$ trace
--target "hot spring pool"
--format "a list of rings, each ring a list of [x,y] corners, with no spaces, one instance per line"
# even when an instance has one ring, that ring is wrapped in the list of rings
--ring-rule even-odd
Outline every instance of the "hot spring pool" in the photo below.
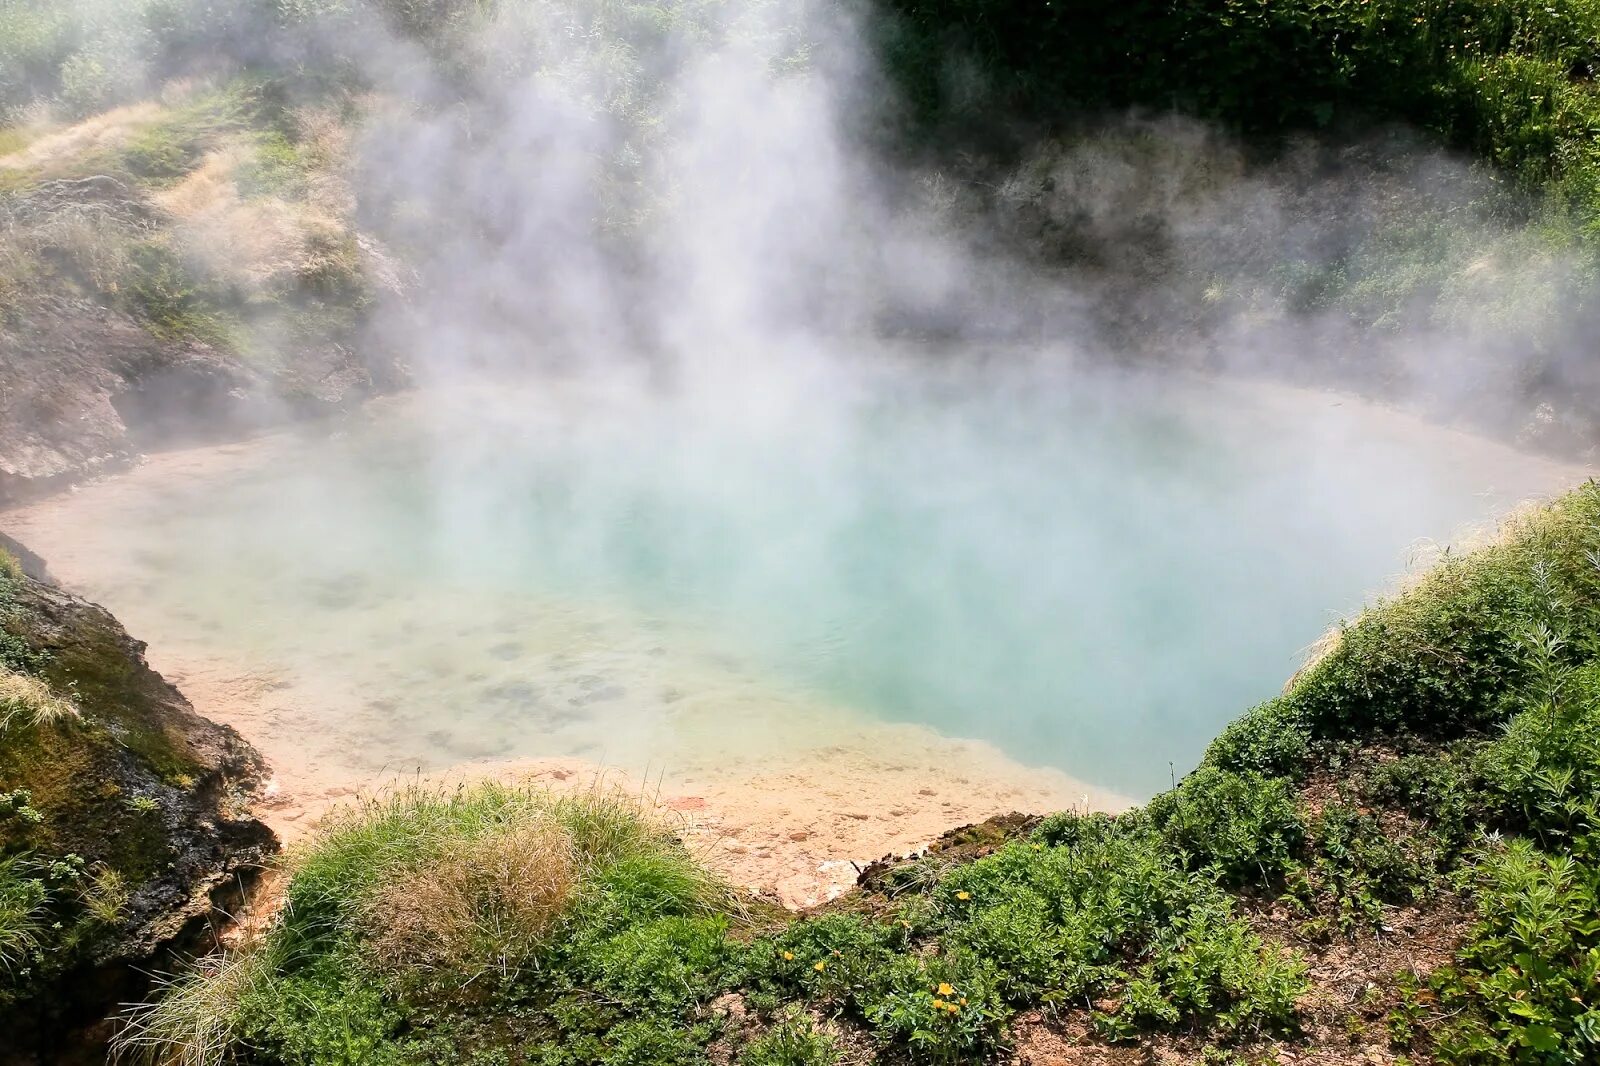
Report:
[[[1189,769],[1225,721],[1277,691],[1319,634],[1405,568],[1418,538],[1447,538],[1527,497],[1561,490],[1579,471],[1331,395],[1192,382],[1008,379],[955,373],[806,393],[723,396],[703,405],[569,382],[511,392],[458,390],[379,403],[339,425],[159,459],[132,473],[7,517],[6,526],[161,652],[179,648],[190,662],[250,662],[227,683],[293,693],[253,729],[293,729],[303,757],[366,771],[500,758],[574,756],[631,768],[756,764],[802,745],[822,749],[870,723],[904,722],[990,743],[1022,765],[1051,767],[1108,791],[1139,799]]]

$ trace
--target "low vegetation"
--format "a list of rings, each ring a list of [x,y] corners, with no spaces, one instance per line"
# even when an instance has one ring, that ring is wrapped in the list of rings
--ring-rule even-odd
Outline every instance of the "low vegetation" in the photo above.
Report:
[[[1600,485],[1591,484],[1509,525],[1500,540],[1471,554],[1449,555],[1406,590],[1347,624],[1282,695],[1239,719],[1177,788],[1122,816],[1062,814],[954,835],[924,856],[867,872],[860,892],[801,917],[738,899],[704,873],[651,812],[617,795],[561,796],[493,784],[446,794],[408,789],[346,812],[289,862],[285,902],[273,924],[249,945],[174,979],[165,996],[131,1013],[120,1046],[150,1062],[315,1064],[389,1062],[599,1064],[896,1062],[965,1063],[1003,1058],[1018,1038],[1166,1048],[1205,1061],[1269,1062],[1281,1053],[1403,1056],[1414,1062],[1581,1064],[1600,1054],[1600,837]],[[1384,947],[1401,923],[1423,930],[1400,957]],[[1346,997],[1323,959],[1335,957],[1362,982]]]

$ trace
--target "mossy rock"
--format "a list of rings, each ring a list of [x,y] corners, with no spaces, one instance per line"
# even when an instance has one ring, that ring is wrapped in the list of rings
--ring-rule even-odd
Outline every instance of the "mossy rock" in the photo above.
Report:
[[[25,652],[25,669],[75,706],[77,715],[44,723],[14,719],[0,731],[0,795],[25,798],[26,816],[0,816],[0,860],[14,859],[47,883],[65,869],[67,881],[52,885],[48,907],[28,965],[0,971],[0,1031],[27,1035],[103,1014],[112,1004],[96,997],[125,994],[130,967],[145,967],[211,912],[213,894],[230,888],[241,873],[259,865],[277,846],[268,828],[243,812],[267,773],[261,757],[235,731],[202,718],[144,659],[143,650],[104,609],[25,575],[0,575],[0,635]],[[93,912],[86,887],[101,881],[117,885],[119,898],[110,914]]]

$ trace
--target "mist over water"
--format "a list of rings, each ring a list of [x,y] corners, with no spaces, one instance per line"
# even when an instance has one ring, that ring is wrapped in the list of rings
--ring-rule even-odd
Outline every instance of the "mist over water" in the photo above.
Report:
[[[346,175],[377,290],[366,345],[411,371],[413,395],[264,448],[261,456],[128,496],[87,496],[78,523],[104,564],[91,587],[142,636],[269,664],[326,717],[321,756],[357,758],[367,769],[445,766],[468,759],[573,754],[634,767],[692,757],[754,759],[796,743],[795,720],[813,745],[851,718],[921,723],[1138,798],[1191,767],[1224,722],[1278,690],[1307,645],[1405,568],[1419,538],[1448,538],[1529,496],[1560,490],[1576,472],[1340,397],[1239,384],[1230,374],[1319,381],[1320,360],[1340,365],[1338,381],[1404,400],[1413,380],[1456,405],[1485,402],[1516,369],[1484,335],[1465,345],[1443,331],[1354,336],[1313,319],[1215,308],[1206,359],[1218,380],[1120,369],[1102,328],[1110,317],[1156,336],[1182,334],[1189,293],[1137,287],[1135,266],[1094,278],[1020,254],[967,190],[870,144],[899,108],[872,63],[863,13],[838,5],[747,2],[642,6],[578,1],[503,5],[456,41],[451,61],[395,34],[361,5],[330,5],[297,46],[357,66],[369,91]],[[1341,227],[1371,200],[1342,175],[1338,207],[1310,218],[1317,182],[1256,175],[1191,123],[1138,126],[1157,151],[1043,157],[991,199],[1032,203],[1045,227],[1079,225],[1108,264],[1141,254],[1134,235],[1159,230],[1189,281],[1248,262],[1264,277],[1290,249],[1304,264],[1352,244]],[[1412,197],[1465,170],[1444,159],[1406,171]],[[1565,265],[1552,259],[1522,278],[1543,299]],[[1385,378],[1373,353],[1391,349],[1405,373]],[[1512,255],[1473,275],[1495,288]],[[1553,317],[1534,299],[1517,321]]]
[[[221,657],[269,662],[310,693],[332,676],[360,692],[358,719],[330,700],[326,729],[367,752],[372,768],[443,767],[467,758],[568,755],[671,772],[695,750],[753,759],[789,743],[772,720],[827,715],[915,723],[993,743],[1024,764],[1053,766],[1096,786],[1138,798],[1189,769],[1224,722],[1279,689],[1309,642],[1404,564],[1417,535],[1444,536],[1529,494],[1558,488],[1566,469],[1326,395],[1073,373],[1042,389],[1040,376],[978,364],[906,373],[904,353],[875,352],[879,370],[834,383],[829,404],[774,403],[715,421],[646,387],[552,379],[535,391],[469,390],[381,408],[335,435],[281,441],[269,456],[126,497],[93,514],[124,575],[100,592],[138,628]]]

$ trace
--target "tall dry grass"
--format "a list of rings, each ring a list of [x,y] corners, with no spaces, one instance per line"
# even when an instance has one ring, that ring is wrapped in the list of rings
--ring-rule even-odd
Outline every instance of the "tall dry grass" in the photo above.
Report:
[[[375,987],[397,989],[425,986],[444,997],[488,978],[508,979],[541,965],[542,954],[584,920],[584,901],[604,897],[615,905],[604,913],[638,921],[664,914],[738,914],[732,893],[687,854],[655,807],[638,797],[599,785],[586,792],[552,792],[536,786],[485,782],[448,789],[415,784],[391,789],[335,812],[286,858],[282,908],[236,947],[167,982],[157,1000],[128,1008],[113,1048],[116,1057],[182,1066],[219,1066],[242,1029],[250,1003],[272,1002],[278,977],[299,960],[336,956],[353,964]]]
[[[398,975],[413,969],[474,975],[491,967],[503,974],[513,973],[542,945],[571,901],[580,872],[572,835],[559,825],[534,823],[498,827],[476,838],[447,841],[435,857],[415,863],[376,885],[359,903],[360,919],[367,930],[367,954],[383,970]]]
[[[77,718],[79,713],[73,702],[55,694],[46,683],[34,677],[5,668],[0,668],[0,734],[11,728],[22,726],[31,727],[46,726]]]

